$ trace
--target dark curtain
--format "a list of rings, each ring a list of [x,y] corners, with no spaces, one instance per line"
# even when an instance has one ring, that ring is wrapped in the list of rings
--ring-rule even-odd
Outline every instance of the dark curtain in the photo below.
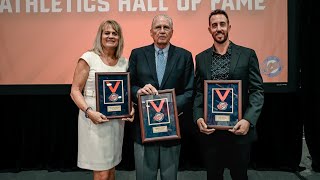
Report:
[[[302,153],[302,141],[303,129],[302,131],[303,123],[300,114],[301,114],[300,97],[299,93],[290,93],[276,94],[265,94],[265,102],[263,110],[259,120],[257,124],[258,140],[253,144],[251,166],[259,170],[268,170],[272,169],[277,170],[294,171],[298,171]]]
[[[3,170],[15,171],[35,169],[62,170],[69,170],[74,168],[77,156],[77,116],[78,110],[68,95],[11,95],[7,96],[0,96],[1,100],[1,112],[2,116],[1,120],[2,124],[0,134],[2,144],[0,149],[1,155],[0,169]]]
[[[1,161],[0,166],[0,171],[16,171],[36,169],[42,169],[66,171],[77,170],[76,166],[77,152],[77,122],[78,110],[71,99],[69,95],[12,95],[10,96],[0,96],[2,104],[1,109],[1,120],[2,124],[0,134],[1,140],[0,157]],[[302,136],[302,120],[300,117],[301,107],[298,102],[300,97],[295,93],[285,93],[281,94],[266,94],[266,102],[260,119],[257,125],[259,136],[259,140],[253,144],[252,161],[253,168],[288,168],[294,169],[298,167],[301,158]],[[198,143],[198,130],[196,126],[192,121],[192,115],[190,111],[186,116],[191,118],[181,122],[182,144],[180,162],[180,170],[196,170],[204,168],[200,158],[201,151],[201,147]],[[134,170],[133,145],[130,135],[131,127],[131,123],[126,123],[123,150],[123,160],[116,169],[129,170]]]
[[[299,81],[297,90],[289,93],[266,93],[264,107],[257,125],[259,140],[252,145],[251,167],[258,169],[273,169],[293,171],[299,170],[299,164],[301,159],[303,127],[308,138],[307,143],[313,147],[319,147],[319,133],[315,132],[316,128],[320,127],[316,112],[319,108],[319,94],[316,88],[316,61],[320,61],[315,55],[318,47],[311,44],[318,35],[312,29],[317,22],[315,18],[316,6],[312,0],[305,1],[297,0],[297,4],[299,11],[296,42],[298,46],[296,54],[298,61],[297,66]],[[0,157],[0,171],[5,171],[17,172],[22,170],[41,169],[65,171],[80,170],[76,167],[77,157],[77,122],[78,110],[69,95],[2,95],[0,109],[1,125],[0,136],[1,140]],[[201,149],[198,143],[198,129],[191,119],[193,113],[189,111],[188,119],[181,123],[182,139],[182,146],[180,160],[180,170],[195,170],[204,168],[200,159]],[[125,135],[123,149],[123,160],[116,169],[129,170],[134,170],[133,147],[132,141],[129,136],[131,129],[131,124],[127,123],[125,129]],[[319,154],[320,150],[313,149],[314,154]]]
[[[302,100],[301,104],[302,104],[301,112],[302,118],[304,122],[304,132],[305,138],[312,160],[312,165],[315,170],[320,171],[320,133],[319,129],[320,125],[320,120],[318,115],[320,107],[320,96],[318,88],[319,78],[319,53],[318,55],[319,47],[316,42],[319,42],[319,30],[315,26],[316,22],[318,22],[319,12],[317,5],[315,0],[310,0],[310,1],[301,3],[302,7],[301,20],[301,52],[300,56],[301,66],[301,74]]]

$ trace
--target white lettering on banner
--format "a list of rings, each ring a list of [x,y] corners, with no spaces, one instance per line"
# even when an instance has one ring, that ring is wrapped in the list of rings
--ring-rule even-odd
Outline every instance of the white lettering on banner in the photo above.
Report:
[[[153,7],[152,4],[152,0],[148,0],[148,11],[156,11],[157,9],[157,7]]]
[[[12,8],[10,0],[1,0],[0,7],[0,11],[1,13],[5,11],[3,10],[6,10],[10,13],[12,13]]]
[[[163,0],[159,0],[159,11],[168,11],[168,7],[165,7],[164,5],[164,1]]]
[[[110,6],[109,2],[108,2],[104,0],[97,0],[99,1],[93,0],[77,0],[77,12],[106,12],[110,11]],[[83,9],[82,7],[83,4]],[[71,7],[70,8],[71,10]]]
[[[32,12],[39,12],[38,11],[38,3],[34,0],[26,0],[26,12],[29,13],[31,12],[31,8],[32,7],[33,7],[33,11]]]
[[[81,12],[82,7],[81,0],[77,0],[77,12]]]
[[[40,12],[48,12],[51,10],[47,8],[45,6],[45,1],[43,0],[39,0],[41,1],[40,6]]]
[[[145,4],[144,5],[144,0],[135,0],[133,6],[132,11],[138,11],[136,10],[141,9],[141,11],[146,11]]]
[[[67,12],[71,12],[72,11],[72,7],[71,9],[72,6],[72,4],[71,0],[67,0]]]
[[[130,11],[131,7],[130,9],[130,0],[119,0],[119,11],[122,12],[123,11],[123,7],[126,6],[126,11]]]
[[[235,9],[233,4],[232,0],[224,0],[222,5],[222,9],[227,9],[225,8],[229,7],[229,9],[234,10]]]
[[[16,0],[16,12],[19,13],[20,13],[20,0]]]
[[[108,1],[104,0],[78,0],[74,1],[70,0],[62,1],[64,0],[28,0],[22,1],[26,4],[22,5],[21,6],[21,0],[0,0],[0,13],[7,12],[12,14],[13,10],[17,13],[21,13],[21,7],[25,7],[25,12],[28,13],[50,13],[48,12],[57,13],[61,12],[64,10],[67,12],[72,12],[72,7],[75,6],[77,12],[108,12],[110,9],[110,5]],[[63,2],[64,4],[61,3]]]
[[[191,9],[192,11],[196,11],[197,9],[197,5],[201,3],[201,0],[191,0],[191,2],[188,0],[177,0],[177,9],[180,11],[186,11],[190,10],[190,3],[191,5]],[[184,3],[184,7],[183,5]]]
[[[202,3],[201,2],[201,0],[192,0],[191,7],[192,7],[191,10],[194,11],[196,10],[197,3],[198,4]]]
[[[265,6],[259,5],[265,2],[263,1],[265,0],[255,0],[255,10],[264,10],[265,8]]]
[[[153,12],[158,10],[161,11],[168,11],[168,7],[165,7],[164,4],[164,0],[158,0],[158,7],[154,6],[153,1],[154,0],[133,0],[133,3],[132,10],[131,7],[131,3],[132,1],[128,0],[119,0],[118,7],[119,5],[118,9],[120,12],[127,11],[132,11],[134,12],[139,11],[146,12],[144,11]]]
[[[98,0],[98,4],[102,5],[104,6],[98,6],[98,11],[101,12],[106,12],[110,11],[110,6],[109,2],[104,1],[102,0]]]
[[[24,11],[26,13],[52,13],[69,12],[67,13],[76,12],[78,13],[87,12],[91,13],[96,12],[109,12],[111,9],[110,5],[109,0],[23,0],[25,1],[17,0],[0,0],[0,13],[20,13]],[[216,10],[214,9],[220,8],[224,10],[234,10],[238,11],[246,9],[249,10],[264,10],[266,7],[266,0],[212,0],[208,1],[196,0],[175,0],[176,4],[170,4],[177,7],[171,7],[174,9],[181,11],[197,11],[198,7],[203,3],[210,3],[211,10]],[[173,0],[118,0],[118,4],[114,4],[119,7],[116,9],[120,12],[145,12],[168,11],[169,7],[167,6],[166,2],[173,2]]]
[[[251,1],[245,0],[240,0],[238,1],[237,2],[236,9],[239,10],[240,10],[241,4],[244,6],[247,4],[248,4],[248,10],[252,10],[252,1],[250,0]]]
[[[265,8],[265,4],[264,6],[265,0],[222,0],[222,3],[221,0],[211,0],[211,10],[214,10],[220,7],[222,8],[220,9],[226,10],[227,8],[230,10],[241,10],[241,8],[245,8],[247,5],[247,9],[250,10],[264,10]],[[252,4],[253,4],[254,1],[254,9],[251,8],[253,8]]]
[[[91,5],[90,6],[89,8],[89,4],[88,0],[84,0],[84,11],[87,12],[94,12],[95,10],[95,6]]]
[[[182,0],[178,0],[177,3],[177,9],[180,11],[185,11],[189,10],[189,0],[184,0],[184,7],[182,4]]]
[[[52,3],[52,12],[62,12],[63,9],[59,7],[61,4],[61,2],[56,0],[53,0]]]

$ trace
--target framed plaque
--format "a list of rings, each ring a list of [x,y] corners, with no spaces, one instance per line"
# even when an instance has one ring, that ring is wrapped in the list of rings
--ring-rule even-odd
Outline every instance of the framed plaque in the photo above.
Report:
[[[242,105],[241,84],[241,80],[204,80],[204,119],[208,126],[216,129],[225,130],[233,128],[238,121],[242,119]]]
[[[109,119],[121,118],[130,117],[131,107],[130,81],[130,77],[129,72],[95,72],[96,104],[97,111],[98,111],[105,115]]]
[[[176,104],[175,93],[174,89],[169,89],[167,90],[160,90],[158,95],[147,95],[139,94],[138,99],[140,122],[141,131],[142,143],[165,140],[176,139],[181,139],[179,123]]]

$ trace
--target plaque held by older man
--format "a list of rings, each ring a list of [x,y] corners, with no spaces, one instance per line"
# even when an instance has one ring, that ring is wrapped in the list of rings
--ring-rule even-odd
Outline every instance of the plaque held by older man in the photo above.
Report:
[[[232,129],[236,124],[242,117],[242,111],[241,80],[204,80],[204,119],[208,126],[209,127],[222,130]]]
[[[131,117],[130,113],[131,111],[130,81],[130,77],[129,72],[96,72],[95,74],[96,98],[96,104],[97,110],[103,114],[109,119],[122,118]]]
[[[142,142],[143,143],[155,141],[161,141],[175,139],[181,139],[180,132],[179,121],[177,113],[176,101],[175,97],[175,93],[174,89],[169,89],[167,90],[160,90],[158,95],[149,95],[139,94],[138,99],[140,122]]]

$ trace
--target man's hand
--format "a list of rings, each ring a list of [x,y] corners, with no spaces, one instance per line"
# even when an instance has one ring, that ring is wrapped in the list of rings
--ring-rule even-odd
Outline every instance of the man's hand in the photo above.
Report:
[[[132,106],[132,109],[130,113],[130,117],[126,118],[122,118],[122,120],[127,121],[133,122],[135,114],[135,110]]]
[[[214,132],[216,130],[213,128],[208,129],[207,124],[205,123],[203,118],[199,118],[197,121],[197,124],[199,128],[200,132],[201,132],[208,135]]]
[[[137,92],[137,98],[139,93],[140,94],[143,93],[141,94],[152,95],[158,95],[158,93],[157,89],[150,84],[146,84],[143,88],[140,88]]]
[[[250,125],[249,121],[245,120],[246,119],[242,119],[232,128],[234,129],[229,129],[229,131],[237,135],[246,135],[248,133]]]

